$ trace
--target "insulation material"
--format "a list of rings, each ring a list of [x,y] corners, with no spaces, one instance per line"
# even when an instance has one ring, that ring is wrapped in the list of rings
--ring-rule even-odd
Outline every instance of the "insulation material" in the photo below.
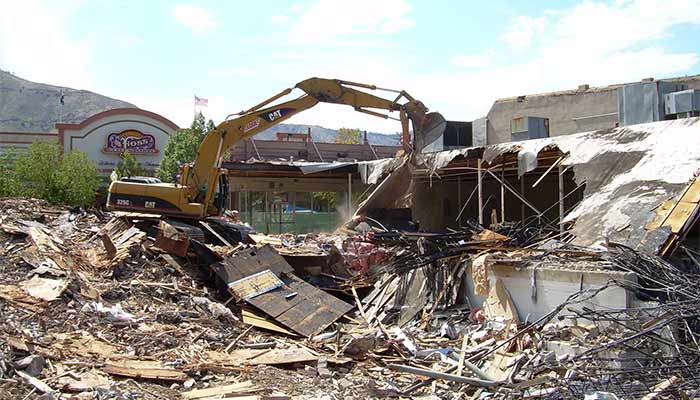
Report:
[[[488,319],[502,318],[506,322],[510,322],[519,323],[518,314],[510,295],[504,285],[500,278],[497,278],[494,285],[490,289],[489,294],[483,304],[483,308]]]
[[[474,282],[474,293],[479,296],[484,296],[488,294],[489,288],[488,274],[487,269],[486,260],[487,254],[482,254],[474,259],[472,262],[472,278]]]
[[[367,215],[372,209],[381,209],[400,208],[403,204],[404,200],[403,196],[408,193],[411,186],[411,177],[412,169],[410,164],[405,157],[400,167],[392,171],[377,187],[364,202],[360,204],[354,216]]]
[[[67,287],[69,282],[67,280],[43,278],[35,276],[30,279],[21,283],[20,282],[20,287],[30,295],[33,297],[47,301],[52,301],[60,297]]]

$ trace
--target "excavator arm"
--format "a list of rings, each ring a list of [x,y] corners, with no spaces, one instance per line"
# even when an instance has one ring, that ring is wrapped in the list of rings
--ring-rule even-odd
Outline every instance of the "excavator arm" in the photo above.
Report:
[[[214,204],[215,191],[223,170],[220,168],[221,160],[236,143],[259,133],[321,102],[349,105],[357,111],[384,118],[398,119],[401,123],[403,144],[406,151],[410,151],[409,121],[412,122],[414,132],[420,132],[426,124],[427,108],[405,92],[379,88],[375,86],[340,80],[311,78],[298,83],[295,87],[303,91],[303,95],[295,99],[270,106],[270,104],[292,92],[291,87],[251,108],[236,114],[235,118],[227,119],[206,135],[198,150],[194,163],[184,169],[178,184],[151,184],[116,181],[110,186],[108,204],[109,209],[137,210],[199,219],[222,212]],[[362,91],[356,88],[390,91],[398,94],[393,101]],[[399,111],[399,119],[374,110]]]

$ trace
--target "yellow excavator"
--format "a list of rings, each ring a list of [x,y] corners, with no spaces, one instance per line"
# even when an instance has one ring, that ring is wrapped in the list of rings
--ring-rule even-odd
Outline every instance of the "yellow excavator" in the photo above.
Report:
[[[203,139],[193,163],[184,167],[177,183],[162,183],[153,178],[126,178],[110,183],[107,201],[107,209],[152,214],[178,219],[193,220],[205,220],[222,215],[228,200],[228,182],[226,171],[220,167],[222,158],[227,155],[230,148],[240,141],[253,136],[321,102],[349,105],[357,111],[387,119],[399,120],[402,128],[402,142],[406,152],[411,152],[409,122],[411,122],[414,135],[427,134],[431,136],[437,131],[444,130],[445,121],[439,113],[429,113],[425,105],[402,90],[385,89],[372,85],[333,79],[311,78],[298,83],[294,87],[304,92],[300,97],[274,105],[270,104],[291,93],[294,88],[289,88],[249,109],[229,116]],[[358,89],[359,88],[396,93],[394,101],[382,98]],[[398,112],[398,119],[374,110]]]

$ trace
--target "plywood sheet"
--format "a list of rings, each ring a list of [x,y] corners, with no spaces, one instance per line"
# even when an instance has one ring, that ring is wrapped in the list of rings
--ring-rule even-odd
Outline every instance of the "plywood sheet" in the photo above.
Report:
[[[268,315],[287,328],[303,336],[312,336],[320,332],[351,309],[352,306],[304,281],[293,274],[293,268],[271,246],[267,245],[256,249],[247,249],[232,256],[213,266],[215,272],[227,285],[269,269],[283,284],[278,287],[254,297],[250,297],[244,300]]]

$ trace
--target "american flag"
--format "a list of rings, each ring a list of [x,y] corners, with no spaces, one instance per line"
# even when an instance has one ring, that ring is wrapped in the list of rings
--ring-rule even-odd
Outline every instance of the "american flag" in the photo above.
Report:
[[[194,95],[194,102],[195,106],[204,106],[204,107],[208,106],[208,99],[204,98],[196,97],[198,96]]]

